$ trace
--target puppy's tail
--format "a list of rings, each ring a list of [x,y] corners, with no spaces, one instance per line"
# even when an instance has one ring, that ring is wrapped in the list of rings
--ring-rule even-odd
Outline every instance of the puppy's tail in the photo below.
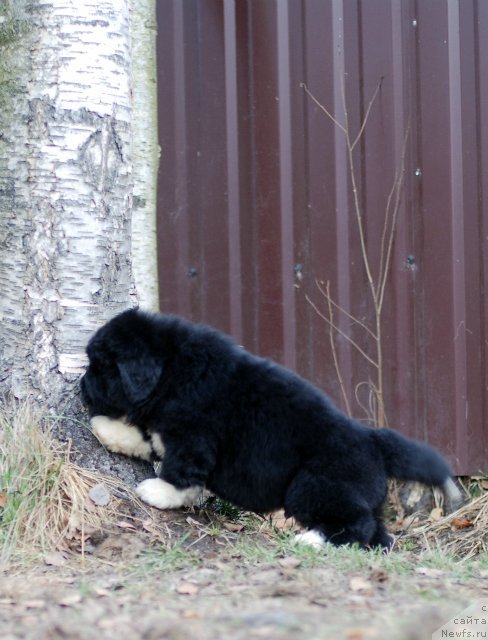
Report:
[[[387,475],[392,478],[422,482],[427,485],[432,485],[442,489],[448,501],[451,508],[456,508],[462,503],[462,495],[452,477],[451,469],[445,460],[435,449],[428,445],[408,438],[392,430],[384,428],[377,428],[371,432],[382,454]]]

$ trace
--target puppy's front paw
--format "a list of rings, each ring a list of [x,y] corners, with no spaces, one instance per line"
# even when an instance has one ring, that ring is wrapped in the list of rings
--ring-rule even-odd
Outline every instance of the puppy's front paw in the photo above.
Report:
[[[137,457],[150,461],[152,452],[150,443],[144,440],[141,433],[137,427],[127,424],[124,419],[117,420],[109,418],[105,416],[98,415],[93,417],[90,421],[92,432],[103,445],[111,451],[133,457]]]
[[[158,478],[153,478],[142,481],[136,488],[136,494],[146,503],[160,509],[173,509],[185,506],[190,506],[196,503],[202,495],[203,491],[202,487],[192,487],[181,490],[166,482]]]

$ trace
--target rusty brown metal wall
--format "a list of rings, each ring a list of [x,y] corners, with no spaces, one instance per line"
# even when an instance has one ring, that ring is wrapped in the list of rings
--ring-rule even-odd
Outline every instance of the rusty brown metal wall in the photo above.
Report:
[[[351,132],[358,132],[376,87],[382,83],[366,127],[354,153],[359,200],[366,224],[366,244],[375,277],[379,268],[385,208],[396,171],[400,169],[406,131],[405,171],[390,276],[386,290],[383,324],[385,396],[389,423],[404,433],[434,443],[448,456],[459,474],[488,471],[486,282],[488,275],[488,3],[483,0],[206,0],[158,0],[158,55],[160,166],[158,203],[161,309],[210,323],[230,333],[250,350],[282,361],[323,388],[342,404],[326,320],[329,307],[317,284],[329,282],[334,300],[357,320],[371,324],[372,309],[355,218],[347,147],[340,125],[344,123],[344,95]],[[364,416],[355,396],[365,404],[364,384],[373,374],[364,357],[344,339],[336,335],[338,361],[355,416]],[[375,348],[359,324],[336,309],[337,325],[371,356]],[[307,94],[302,84],[338,119],[335,125]]]

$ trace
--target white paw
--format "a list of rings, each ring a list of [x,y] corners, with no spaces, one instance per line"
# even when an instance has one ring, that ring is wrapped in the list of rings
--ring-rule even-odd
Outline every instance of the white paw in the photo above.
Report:
[[[116,420],[100,415],[92,418],[90,422],[92,431],[97,438],[105,447],[111,451],[133,457],[141,458],[150,461],[152,452],[150,443],[143,439],[142,435],[138,428],[127,423],[123,418]]]
[[[295,544],[302,544],[310,546],[316,549],[322,549],[326,544],[326,539],[319,531],[315,530],[309,530],[302,533],[297,534],[295,538]]]
[[[181,490],[166,482],[158,478],[153,478],[142,481],[136,488],[136,494],[140,497],[143,502],[160,509],[173,509],[185,506],[191,506],[197,502],[201,497],[203,493],[203,488],[199,487],[191,487]]]

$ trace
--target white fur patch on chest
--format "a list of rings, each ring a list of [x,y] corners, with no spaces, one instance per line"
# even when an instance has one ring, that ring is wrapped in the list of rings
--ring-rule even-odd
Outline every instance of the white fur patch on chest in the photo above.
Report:
[[[112,452],[121,453],[128,456],[135,457],[150,461],[152,452],[151,443],[145,440],[137,427],[130,425],[122,418],[117,420],[109,418],[105,416],[94,416],[90,421],[92,432],[103,445]]]
[[[166,482],[158,478],[150,478],[140,483],[136,488],[136,494],[146,503],[160,509],[173,509],[185,506],[191,506],[197,502],[201,498],[203,491],[203,487],[191,487],[181,490]]]

